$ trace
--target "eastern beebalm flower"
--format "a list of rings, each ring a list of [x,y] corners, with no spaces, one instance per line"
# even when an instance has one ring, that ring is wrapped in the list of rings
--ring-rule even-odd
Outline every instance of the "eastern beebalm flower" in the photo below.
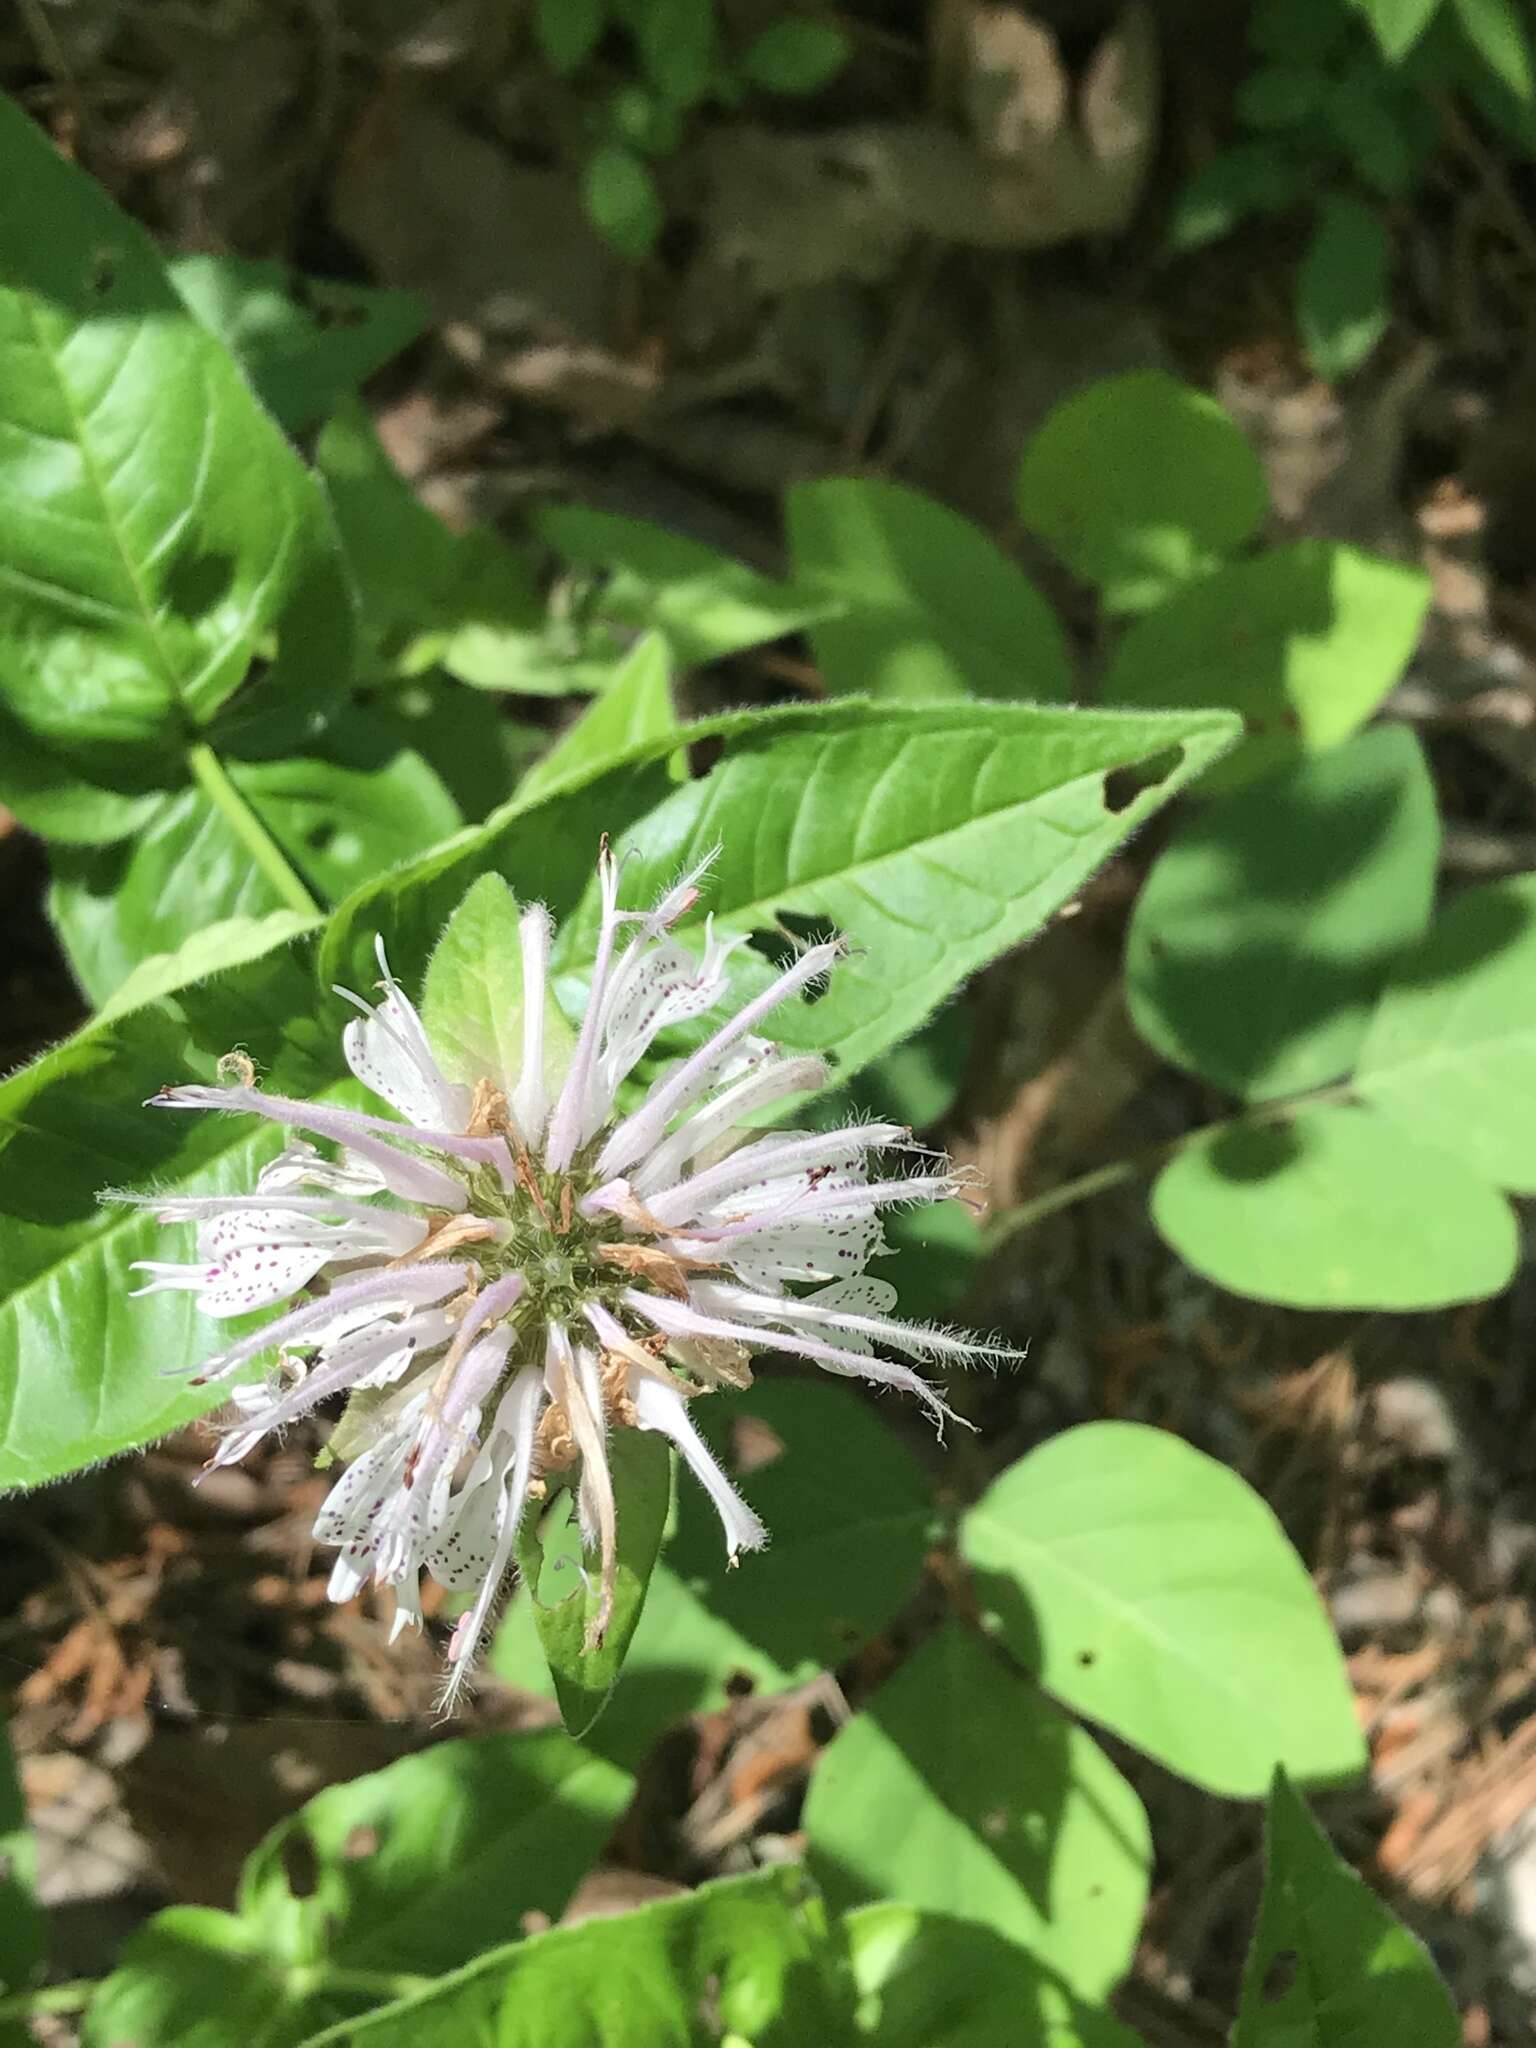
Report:
[[[571,1484],[600,1590],[588,1645],[599,1642],[612,1614],[617,1516],[606,1445],[615,1428],[659,1431],[673,1442],[718,1509],[730,1557],[762,1546],[767,1533],[698,1434],[689,1404],[708,1389],[749,1385],[752,1355],[767,1349],[916,1395],[942,1424],[946,1404],[910,1363],[997,1353],[945,1329],[897,1320],[894,1287],[865,1270],[884,1245],[882,1212],[955,1195],[961,1179],[931,1153],[907,1173],[876,1163],[882,1154],[916,1149],[902,1126],[872,1121],[826,1132],[760,1129],[747,1119],[829,1079],[822,1059],[786,1054],[755,1032],[775,1008],[829,974],[840,946],[814,944],[619,1115],[619,1091],[662,1030],[702,1018],[725,998],[732,941],[707,933],[699,954],[669,935],[698,898],[696,869],[645,913],[619,908],[619,865],[604,846],[599,864],[602,914],[587,1005],[562,1082],[548,1082],[544,1024],[552,925],[542,906],[520,916],[524,1000],[520,1070],[463,1083],[445,1077],[420,1016],[380,956],[382,999],[374,1006],[341,990],[361,1013],[343,1031],[348,1066],[395,1115],[366,1115],[263,1093],[238,1057],[229,1086],[167,1086],[152,1106],[258,1115],[297,1135],[244,1197],[137,1196],[165,1223],[198,1225],[194,1262],[139,1261],[148,1291],[190,1289],[209,1316],[234,1317],[298,1298],[298,1303],[204,1364],[196,1383],[227,1381],[267,1357],[265,1379],[232,1388],[237,1412],[212,1461],[225,1466],[334,1395],[351,1397],[330,1449],[345,1465],[317,1517],[316,1537],[339,1550],[328,1590],[344,1601],[371,1579],[396,1594],[395,1630],[420,1620],[420,1574],[473,1598],[450,1643],[450,1701],[469,1672],[506,1576],[524,1509],[556,1483]]]

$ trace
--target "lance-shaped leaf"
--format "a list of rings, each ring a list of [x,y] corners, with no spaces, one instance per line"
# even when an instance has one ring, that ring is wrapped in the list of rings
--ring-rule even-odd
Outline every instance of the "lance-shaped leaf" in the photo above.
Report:
[[[0,215],[0,351],[6,364],[0,408],[0,490],[9,508],[0,549],[0,669],[11,710],[38,735],[64,746],[91,741],[140,742],[206,725],[240,687],[258,651],[272,658],[259,690],[261,711],[300,700],[307,714],[334,698],[347,683],[351,634],[350,602],[324,498],[219,341],[186,309],[149,238],[10,101],[0,102],[0,158],[8,199]]]

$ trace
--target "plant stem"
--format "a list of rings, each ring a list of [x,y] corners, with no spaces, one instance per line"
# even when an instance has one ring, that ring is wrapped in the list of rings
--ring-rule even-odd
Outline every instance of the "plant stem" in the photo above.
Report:
[[[1222,1118],[1088,1171],[990,1219],[983,1231],[983,1251],[990,1251],[1010,1237],[1062,1209],[1155,1170],[1193,1144],[1222,1131],[1259,1127],[1280,1121],[1298,1109],[1324,1103],[1348,1100],[1352,1092],[1349,1083],[1339,1083],[1268,1102],[1230,1117]]]
[[[30,1992],[13,1994],[0,2000],[0,2024],[15,2019],[24,2020],[37,2015],[74,2013],[83,2009],[99,1987],[100,1979],[82,1979],[38,1988]]]
[[[187,763],[194,780],[250,856],[258,871],[266,877],[287,907],[305,916],[319,916],[320,908],[293,867],[232,780],[219,757],[207,743],[199,742],[188,748]]]

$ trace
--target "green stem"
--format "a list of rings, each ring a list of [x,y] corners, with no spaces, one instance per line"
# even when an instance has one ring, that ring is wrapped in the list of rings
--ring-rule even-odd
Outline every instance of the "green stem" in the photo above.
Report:
[[[1340,1083],[1272,1101],[1230,1117],[1223,1118],[1088,1171],[990,1219],[983,1232],[983,1251],[990,1251],[1009,1238],[1050,1215],[1118,1185],[1152,1172],[1192,1145],[1222,1131],[1263,1126],[1281,1120],[1299,1108],[1350,1099],[1350,1084]]]
[[[102,1980],[82,1979],[39,1988],[27,1993],[19,1993],[0,1999],[0,2024],[14,2019],[25,2020],[38,2015],[72,2013],[82,2010],[90,2001]]]
[[[219,757],[207,743],[199,742],[188,748],[187,763],[194,780],[250,856],[258,871],[270,882],[286,906],[305,916],[319,916],[320,908],[293,867],[232,780]]]

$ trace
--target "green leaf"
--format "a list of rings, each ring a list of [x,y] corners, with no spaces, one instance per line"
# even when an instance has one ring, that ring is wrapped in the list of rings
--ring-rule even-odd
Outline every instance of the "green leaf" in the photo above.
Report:
[[[558,1729],[451,1740],[319,1793],[268,1835],[247,1861],[236,1906],[275,1959],[435,1975],[457,1968],[498,1942],[516,1937],[527,1913],[558,1916],[620,1819],[635,1788],[628,1773],[580,1748]],[[289,1880],[294,1869],[305,1874],[301,1890]]]
[[[1239,222],[1254,215],[1280,213],[1295,203],[1307,188],[1306,168],[1297,153],[1272,140],[1245,142],[1222,151],[1191,176],[1176,195],[1165,236],[1172,252],[1184,252],[1208,245],[1229,233]]]
[[[834,1053],[842,1080],[918,1028],[970,973],[1035,930],[1139,822],[1220,751],[1233,727],[1224,714],[1121,714],[957,704],[876,713],[852,703],[760,721],[744,730],[709,776],[682,787],[622,836],[632,901],[653,901],[680,870],[721,846],[700,903],[677,928],[701,940],[707,915],[721,932],[762,932],[809,919],[845,933],[854,950],[817,1001],[790,1004],[773,1017],[774,1036],[789,1047]],[[597,924],[595,883],[581,912],[562,932],[556,958],[571,973],[585,973]],[[771,972],[770,958],[748,949],[735,962],[737,988],[762,986]],[[752,820],[750,832],[732,832],[736,819]]]
[[[1519,100],[1529,102],[1536,93],[1536,76],[1533,71],[1531,42],[1528,29],[1514,0],[1451,0],[1463,33],[1504,86]]]
[[[1355,7],[1366,16],[1384,54],[1394,63],[1401,61],[1419,40],[1440,8],[1441,0],[1352,0]]]
[[[1405,198],[1412,188],[1418,156],[1410,126],[1397,105],[1391,82],[1383,80],[1378,60],[1368,56],[1350,67],[1330,88],[1324,109],[1325,119],[1338,144],[1363,179],[1385,198]]]
[[[770,1692],[841,1664],[883,1627],[913,1591],[932,1534],[933,1506],[923,1476],[902,1444],[859,1396],[838,1385],[761,1377],[751,1389],[697,1404],[695,1419],[772,1533],[768,1549],[728,1568],[717,1515],[688,1474],[678,1480],[675,1530],[656,1566],[620,1685],[592,1740],[603,1754],[636,1764],[666,1725],[724,1702],[729,1681]],[[533,1691],[547,1691],[530,1603],[523,1593],[509,1611],[491,1659],[500,1675]],[[732,1459],[733,1442],[751,1446],[750,1459]],[[573,1531],[565,1539],[565,1554],[574,1559]]]
[[[47,1943],[46,1921],[36,1898],[35,1848],[27,1820],[25,1803],[5,1722],[0,1718],[0,2000],[22,1994],[31,1988],[45,1959]],[[6,2048],[28,2048],[34,2037],[24,2023],[0,2020],[0,2043]]]
[[[679,108],[690,108],[702,102],[712,81],[716,59],[717,29],[714,0],[646,0],[630,17],[645,74],[657,91]]]
[[[1146,1898],[1150,1852],[1146,1817],[1134,1792],[1088,1735],[1061,1715],[956,1623],[948,1622],[918,1650],[833,1739],[813,1775],[804,1815],[810,1865],[835,1907],[887,1898],[986,1927],[1025,1948],[1082,1998],[1100,1997],[1120,1978],[1134,1950]]]
[[[281,1134],[249,1118],[176,1116],[142,1107],[167,1080],[215,1080],[216,1061],[234,1046],[245,1047],[273,1091],[333,1100],[346,1076],[339,1045],[343,1008],[333,997],[318,1004],[308,941],[299,940],[247,965],[237,976],[218,976],[128,1015],[94,1024],[0,1086],[0,1267],[6,1290],[0,1305],[0,1489],[33,1486],[144,1443],[220,1404],[222,1390],[190,1387],[180,1376],[227,1341],[227,1327],[198,1314],[192,1295],[173,1291],[130,1301],[133,1259],[166,1255],[167,1236],[146,1211],[99,1201],[104,1186],[247,1193],[259,1166],[281,1149]]]
[[[1228,565],[1131,623],[1118,644],[1103,686],[1103,702],[1148,706],[1217,705],[1242,713],[1248,738],[1206,781],[1206,789],[1235,786],[1302,753],[1321,753],[1352,735],[1378,706],[1413,655],[1429,604],[1430,582],[1422,572],[1341,544],[1304,539]]]
[[[846,34],[833,23],[785,16],[768,24],[748,45],[739,62],[740,75],[749,83],[765,91],[792,96],[809,96],[821,90],[844,67],[852,51]]]
[[[1190,821],[1154,865],[1133,913],[1126,952],[1127,996],[1136,1027],[1163,1056],[1236,1093],[1259,1101],[1314,1087],[1348,1072],[1365,1034],[1372,1004],[1397,955],[1423,933],[1429,918],[1439,841],[1433,789],[1418,741],[1406,727],[1372,729],[1341,746],[1217,800]]]
[[[1167,1432],[1132,1423],[1102,1422],[1067,1430],[1007,1469],[963,1519],[960,1542],[1010,1651],[1059,1699],[1208,1790],[1237,1797],[1262,1795],[1278,1765],[1314,1783],[1349,1777],[1363,1767],[1364,1750],[1338,1645],[1312,1582],[1270,1509],[1236,1473]]]
[[[77,978],[97,1005],[118,997],[129,976],[146,956],[173,952],[211,923],[264,916],[282,906],[280,897],[227,820],[199,787],[166,798],[135,838],[111,848],[56,848],[49,907]],[[354,711],[326,735],[334,757],[224,762],[237,792],[319,901],[335,902],[364,879],[447,838],[460,823],[459,811],[435,774],[419,756],[393,745],[389,734],[364,713]]]
[[[580,1561],[578,1541],[574,1558],[568,1543],[545,1550],[540,1532],[526,1522],[517,1542],[518,1565],[531,1592],[534,1618],[567,1729],[579,1740],[590,1732],[610,1700],[643,1608],[666,1523],[671,1483],[670,1449],[660,1436],[636,1429],[624,1429],[610,1437],[609,1458],[617,1509],[617,1561],[611,1617],[601,1642],[592,1642],[601,1599],[600,1577],[595,1565],[571,1588]],[[568,1492],[547,1514],[553,1535],[567,1535],[570,1529]]]
[[[430,316],[429,302],[419,293],[359,286],[304,276],[281,263],[226,255],[184,255],[169,264],[170,280],[190,308],[238,360],[264,406],[293,434],[315,424],[425,330]]]
[[[9,508],[0,554],[0,669],[11,708],[38,736],[67,749],[82,741],[143,741],[204,724],[238,691],[257,652],[272,657],[253,702],[322,708],[345,688],[350,665],[351,607],[325,499],[218,341],[185,309],[150,241],[84,173],[62,159],[14,101],[0,102],[0,158],[9,198],[0,221],[0,340],[8,366],[0,412],[0,492]]]
[[[0,706],[0,800],[26,828],[45,838],[73,844],[101,844],[124,838],[144,825],[159,808],[166,784],[182,780],[182,765],[168,754],[152,749],[47,746]]]
[[[666,218],[653,174],[639,155],[618,143],[609,142],[598,149],[588,163],[583,182],[584,203],[591,222],[620,255],[638,264],[652,252]]]
[[[1503,1197],[1476,1173],[1371,1110],[1322,1105],[1299,1110],[1283,1122],[1219,1127],[1201,1135],[1164,1168],[1152,1191],[1151,1212],[1159,1231],[1192,1268],[1235,1293],[1298,1308],[1429,1309],[1486,1297],[1509,1284],[1520,1251],[1515,1217]]]
[[[165,2048],[224,2048],[234,2039],[268,2048],[296,2048],[318,2027],[397,1998],[410,1981],[461,1968],[485,1948],[516,1936],[526,1914],[558,1915],[616,1824],[634,1789],[628,1774],[580,1750],[557,1730],[446,1742],[361,1778],[329,1787],[269,1834],[246,1863],[235,1916],[179,1907],[160,1914],[127,1943],[121,1962],[94,1998],[86,2023],[86,2048],[111,2048],[128,2039]]]
[[[428,1992],[313,2038],[310,2048],[522,2048],[702,2048],[706,2040],[762,2048],[799,2048],[851,2038],[852,1991],[844,1963],[828,1937],[824,1908],[799,1869],[782,1867],[704,1886],[690,1894],[538,1937],[491,1953]]]
[[[597,621],[606,628],[656,630],[664,634],[681,668],[696,667],[801,630],[836,609],[836,603],[810,584],[778,582],[695,540],[643,522],[577,505],[543,508],[535,522],[538,532],[567,563],[607,574],[607,582],[591,603]]]
[[[486,1079],[510,1094],[521,1072],[524,989],[517,899],[501,876],[487,873],[473,884],[451,916],[427,968],[422,1006],[424,1023],[435,1054],[447,1077],[471,1086]],[[545,1076],[553,1091],[559,1089],[576,1036],[551,996],[546,998],[544,1026]]]
[[[526,775],[518,793],[525,799],[591,776],[622,757],[634,747],[663,740],[679,730],[671,698],[668,644],[657,634],[643,640],[619,670],[611,685]]]
[[[937,501],[908,486],[873,479],[835,478],[793,486],[786,502],[788,534],[797,577],[808,586],[818,584],[839,603],[837,612],[812,627],[812,644],[827,686],[832,692],[911,701],[973,696],[1041,701],[1065,699],[1072,693],[1072,665],[1064,635],[1050,607],[1019,569],[976,527]]]
[[[1139,610],[1162,599],[1174,586],[1206,573],[1258,529],[1268,510],[1268,494],[1259,461],[1242,433],[1216,401],[1159,371],[1138,371],[1100,381],[1056,407],[1033,437],[1021,461],[1017,499],[1020,515],[1077,574],[1100,588],[1105,605],[1113,611]]]
[[[1390,235],[1378,209],[1354,197],[1334,195],[1322,201],[1317,225],[1298,275],[1296,305],[1299,332],[1310,363],[1321,377],[1337,383],[1369,359],[1391,318],[1390,285],[1393,250]]]
[[[1320,109],[1329,88],[1329,74],[1323,67],[1292,61],[1280,61],[1257,66],[1240,85],[1233,104],[1240,120],[1250,127],[1261,129],[1283,129],[1303,125]]]
[[[1277,1772],[1268,1810],[1265,1886],[1255,1938],[1244,1969],[1241,2005],[1231,2048],[1404,2048],[1457,2048],[1463,2033],[1447,1991],[1422,1944],[1335,1854],[1327,1839],[1282,1772]]]
[[[1536,1193],[1536,876],[1525,875],[1467,890],[1440,914],[1422,944],[1399,960],[1365,1036],[1356,1073],[1356,1090],[1368,1103],[1412,1135],[1444,1150],[1494,1184],[1524,1194]]]
[[[561,76],[569,75],[591,54],[602,31],[607,13],[606,0],[536,0],[535,27],[540,48],[554,71]]]
[[[176,951],[151,955],[136,966],[98,1013],[104,1019],[133,1010],[209,976],[246,963],[320,926],[322,919],[279,908],[259,918],[235,917],[215,922],[186,940]]]
[[[446,674],[435,673],[405,679],[365,700],[372,721],[402,746],[421,756],[446,787],[466,821],[478,823],[505,801],[549,743],[544,728],[508,717],[493,696],[461,686]]]
[[[860,2038],[875,2048],[1051,2048],[1143,2048],[1142,2042],[1107,2012],[1084,2004],[1034,1957],[985,1928],[894,1902],[854,1910],[843,1921],[859,1996]]]
[[[317,440],[317,463],[328,485],[344,547],[358,589],[362,646],[371,673],[414,676],[438,661],[472,668],[485,657],[485,639],[525,644],[542,624],[542,610],[521,559],[487,529],[456,536],[424,505],[386,455],[368,412],[359,402],[340,405]]]

